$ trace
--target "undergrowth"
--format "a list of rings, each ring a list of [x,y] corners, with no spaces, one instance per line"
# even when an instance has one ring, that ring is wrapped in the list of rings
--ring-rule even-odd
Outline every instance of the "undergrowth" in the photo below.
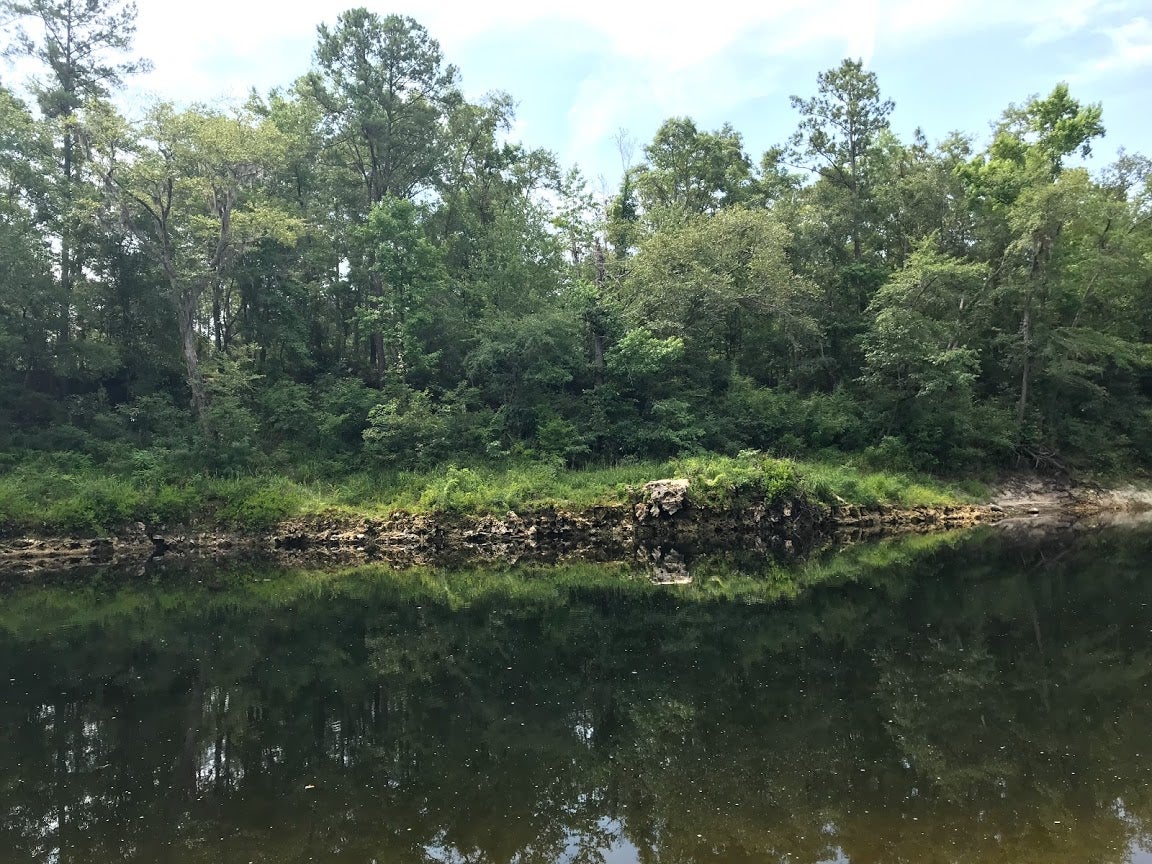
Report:
[[[581,509],[626,503],[646,481],[672,477],[688,478],[692,502],[700,506],[720,507],[804,497],[827,504],[937,505],[980,498],[988,491],[977,485],[949,486],[931,478],[859,468],[848,461],[806,462],[773,458],[756,451],[735,456],[699,455],[663,462],[641,462],[568,470],[557,461],[464,466],[450,465],[424,471],[363,471],[324,480],[305,470],[297,478],[271,473],[169,476],[157,462],[141,458],[126,466],[99,465],[73,453],[20,459],[21,454],[2,454],[0,466],[0,529],[84,534],[116,529],[142,521],[146,526],[201,525],[239,529],[264,529],[290,517],[328,512],[380,516],[401,510],[409,512],[488,513],[549,508]]]

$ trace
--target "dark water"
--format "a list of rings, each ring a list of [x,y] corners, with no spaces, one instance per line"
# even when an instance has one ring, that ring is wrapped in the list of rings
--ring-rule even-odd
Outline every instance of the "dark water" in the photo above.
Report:
[[[574,566],[551,571],[389,574],[379,569],[338,578],[255,569],[125,574],[5,590],[0,597],[0,862],[652,862],[1013,862],[1152,862],[1152,629],[1152,533],[1107,531],[1018,540],[991,533],[890,542],[824,557],[796,570],[740,556],[694,562],[693,586],[653,587],[627,566]]]

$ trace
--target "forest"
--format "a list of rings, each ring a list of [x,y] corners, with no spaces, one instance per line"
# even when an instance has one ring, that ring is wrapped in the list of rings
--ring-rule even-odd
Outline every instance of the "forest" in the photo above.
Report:
[[[873,73],[855,59],[815,75],[812,93],[791,97],[795,129],[762,155],[749,154],[737,128],[700,129],[690,117],[670,117],[626,164],[618,186],[605,193],[549,152],[511,139],[515,98],[500,92],[470,101],[434,36],[412,18],[353,9],[319,28],[309,73],[230,107],[157,103],[132,121],[118,109],[117,93],[149,64],[134,55],[135,6],[117,1],[3,0],[9,53],[37,67],[33,81],[0,81],[0,474],[10,503],[44,478],[123,477],[144,485],[204,476],[322,478],[532,464],[558,471],[747,452],[951,477],[1024,468],[1053,472],[1139,470],[1152,454],[1152,160],[1124,149],[1105,167],[1087,167],[1084,158],[1104,145],[1104,108],[1077,100],[1065,83],[1007,106],[988,133],[901,139],[890,126],[896,108]]]

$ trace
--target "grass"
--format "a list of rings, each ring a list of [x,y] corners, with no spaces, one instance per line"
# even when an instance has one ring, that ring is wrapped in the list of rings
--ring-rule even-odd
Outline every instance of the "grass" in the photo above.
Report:
[[[149,525],[193,525],[254,530],[265,529],[287,518],[327,512],[383,517],[393,512],[492,513],[553,507],[575,509],[627,503],[630,491],[651,480],[672,477],[689,478],[691,499],[700,506],[727,507],[758,500],[784,500],[802,495],[824,503],[886,504],[906,506],[937,505],[974,500],[987,493],[983,488],[950,486],[930,478],[866,470],[847,461],[835,463],[782,460],[751,451],[734,457],[714,455],[571,470],[547,462],[464,467],[450,466],[423,472],[361,472],[329,480],[303,481],[272,474],[228,475],[201,474],[172,480],[156,470],[114,472],[71,454],[31,459],[6,458],[0,476],[0,530],[87,534],[116,529],[139,521]]]

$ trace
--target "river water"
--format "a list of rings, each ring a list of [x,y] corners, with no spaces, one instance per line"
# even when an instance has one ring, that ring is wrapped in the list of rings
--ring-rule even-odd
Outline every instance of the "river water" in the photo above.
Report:
[[[381,567],[328,575],[246,564],[157,567],[131,573],[100,571],[0,591],[0,862],[378,862],[678,864],[682,862],[1152,864],[1152,531],[1112,530],[1021,535],[990,530],[889,540],[788,563],[736,552],[689,561],[692,585],[655,586],[639,564],[390,573]]]

